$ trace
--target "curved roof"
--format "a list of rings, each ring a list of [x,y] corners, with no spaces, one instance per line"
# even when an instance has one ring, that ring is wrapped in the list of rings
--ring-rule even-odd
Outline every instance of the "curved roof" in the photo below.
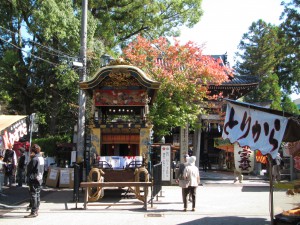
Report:
[[[136,66],[130,65],[126,61],[120,60],[114,60],[107,66],[100,68],[90,80],[81,82],[80,81],[79,85],[82,90],[86,90],[90,95],[93,95],[93,90],[100,88],[116,88],[120,87],[129,89],[137,86],[147,90],[149,98],[151,96],[151,104],[156,95],[156,93],[160,86],[160,82],[155,81],[151,79],[148,75]]]
[[[107,77],[113,72],[128,72],[134,77],[137,79],[141,86],[152,89],[158,89],[160,86],[160,82],[155,81],[153,80],[148,76],[142,70],[137,67],[130,65],[114,65],[108,64],[110,65],[101,68],[97,71],[91,80],[82,82],[79,83],[81,89],[85,90],[87,89],[91,89],[97,86],[98,85]]]
[[[260,79],[256,76],[236,75],[219,85],[210,84],[208,89],[212,94],[216,94],[223,91],[223,95],[231,99],[237,99],[243,96],[254,89],[259,85]]]

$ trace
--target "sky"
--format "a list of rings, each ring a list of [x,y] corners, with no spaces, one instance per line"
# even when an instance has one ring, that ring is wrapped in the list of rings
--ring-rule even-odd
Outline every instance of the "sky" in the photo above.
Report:
[[[244,33],[247,33],[252,23],[262,18],[266,22],[278,25],[280,22],[279,18],[284,8],[280,4],[282,0],[202,0],[202,8],[204,12],[203,16],[201,18],[200,22],[190,29],[185,27],[181,29],[181,35],[178,39],[183,43],[190,41],[200,44],[205,43],[204,54],[217,55],[227,52],[230,65],[234,66],[234,54],[237,50],[237,47]]]
[[[244,33],[247,33],[252,23],[261,19],[268,23],[279,25],[280,21],[279,17],[283,11],[283,6],[281,6],[281,0],[202,0],[202,8],[204,13],[200,21],[192,28],[182,27],[179,39],[182,44],[186,43],[188,41],[192,41],[200,45],[205,44],[203,51],[204,54],[213,55],[225,54],[227,52],[229,62],[232,67],[235,63],[235,52],[237,52],[237,47]],[[292,100],[300,97],[300,95],[295,95],[291,95]]]

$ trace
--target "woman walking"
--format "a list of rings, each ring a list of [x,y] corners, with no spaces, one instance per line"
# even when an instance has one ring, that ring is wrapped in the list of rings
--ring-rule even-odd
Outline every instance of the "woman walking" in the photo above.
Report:
[[[189,193],[192,198],[192,211],[195,211],[196,199],[196,192],[197,188],[200,183],[200,177],[199,170],[197,166],[195,166],[196,157],[194,156],[192,156],[188,158],[188,165],[186,166],[183,175],[184,173],[184,177],[188,182],[189,180],[188,188],[185,188],[184,191],[184,211],[187,211],[187,206],[188,198],[187,200]]]

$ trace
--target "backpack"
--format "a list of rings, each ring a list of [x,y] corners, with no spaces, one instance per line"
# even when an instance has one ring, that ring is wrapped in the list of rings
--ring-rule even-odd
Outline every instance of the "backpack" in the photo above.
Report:
[[[13,164],[15,164],[14,161],[14,151],[9,149],[7,149],[4,156],[3,162],[5,162],[9,163],[9,162]]]

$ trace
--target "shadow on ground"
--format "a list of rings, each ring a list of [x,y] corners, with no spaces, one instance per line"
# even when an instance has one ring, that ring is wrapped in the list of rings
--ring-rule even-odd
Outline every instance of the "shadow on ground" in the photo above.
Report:
[[[248,218],[242,217],[228,216],[226,217],[206,217],[191,221],[184,223],[178,223],[178,225],[243,225],[268,225],[271,223],[270,222],[262,218]]]

